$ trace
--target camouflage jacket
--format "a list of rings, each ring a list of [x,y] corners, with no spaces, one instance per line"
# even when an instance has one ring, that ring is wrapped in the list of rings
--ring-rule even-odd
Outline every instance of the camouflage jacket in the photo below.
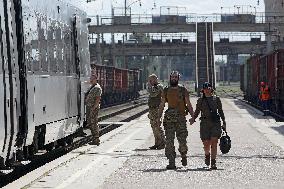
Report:
[[[159,107],[160,103],[161,103],[161,99],[163,90],[163,85],[159,83],[156,85],[152,86],[148,86],[149,97],[148,102],[149,108],[154,108]]]
[[[94,106],[94,105],[96,101],[96,97],[101,96],[102,92],[102,90],[101,86],[97,83],[96,85],[91,86],[89,90],[86,92],[85,97],[85,103],[87,107],[91,107]]]

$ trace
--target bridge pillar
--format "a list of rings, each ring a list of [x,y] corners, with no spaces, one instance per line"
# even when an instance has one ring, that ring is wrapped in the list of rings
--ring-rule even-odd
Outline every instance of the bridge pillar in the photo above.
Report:
[[[111,43],[112,41],[111,46],[111,66],[117,67],[116,66],[116,61],[115,50],[116,52],[115,47],[115,37],[113,33],[112,32],[111,37],[112,35],[111,40],[112,38]]]
[[[102,65],[102,54],[101,49],[100,38],[100,34],[97,34],[96,45],[96,58],[97,60],[96,64]]]
[[[238,62],[238,54],[231,54],[227,56],[227,72],[228,84],[230,85],[232,81],[235,82],[240,80],[240,77],[239,70],[235,69],[239,67],[237,66]]]
[[[215,52],[214,52],[213,31],[213,23],[197,23],[196,26],[196,36],[197,34],[196,43],[196,81],[197,93],[200,94],[200,91],[204,82],[210,82],[213,86],[215,89],[215,69],[214,56]]]

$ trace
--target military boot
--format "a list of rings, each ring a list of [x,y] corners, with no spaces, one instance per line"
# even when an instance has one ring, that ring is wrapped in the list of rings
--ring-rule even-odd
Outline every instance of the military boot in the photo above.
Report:
[[[175,159],[170,159],[169,161],[169,165],[166,166],[166,168],[171,170],[172,169],[176,169],[175,163]]]
[[[151,150],[156,149],[157,149],[158,145],[155,144],[155,145],[149,147],[149,149],[153,149]]]
[[[165,148],[165,143],[163,143],[159,144],[156,148],[156,149],[160,150]]]
[[[96,138],[88,144],[92,145],[96,145],[99,146],[100,145],[100,141],[99,138]]]
[[[187,166],[187,156],[185,155],[183,155],[181,156],[182,160],[181,161],[183,166]]]
[[[205,153],[205,162],[206,166],[210,166],[210,153],[206,155]]]
[[[216,164],[216,160],[215,159],[211,159],[211,168],[212,170],[216,170],[217,168]]]

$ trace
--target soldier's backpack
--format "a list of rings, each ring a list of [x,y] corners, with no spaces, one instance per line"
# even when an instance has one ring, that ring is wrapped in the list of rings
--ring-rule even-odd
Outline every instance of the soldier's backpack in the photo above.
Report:
[[[161,94],[157,85],[154,85],[153,88],[156,89],[157,93],[158,91],[158,95],[154,97],[149,97],[148,101],[148,105],[151,110],[151,108],[155,108],[159,107],[159,106],[161,102]]]
[[[166,122],[178,122],[180,120],[180,116],[182,115],[180,111],[179,112],[178,108],[170,108],[165,111],[164,120]],[[178,104],[183,101],[183,102],[185,106],[185,88],[183,86],[179,85],[178,86],[178,93],[179,97],[178,101],[179,100]],[[169,87],[167,87],[169,86],[165,87],[164,92],[166,102],[168,102],[167,95],[167,94]]]
[[[184,86],[180,85],[178,85],[178,91],[179,99],[180,103],[182,100],[186,111],[186,113],[187,115],[189,111],[186,105],[185,98],[185,94],[186,88]],[[166,102],[168,102],[167,96],[167,92],[169,88],[167,85],[164,89],[165,97]]]

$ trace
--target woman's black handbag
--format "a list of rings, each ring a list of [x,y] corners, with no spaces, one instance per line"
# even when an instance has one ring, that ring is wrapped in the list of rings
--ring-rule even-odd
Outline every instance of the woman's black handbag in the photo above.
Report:
[[[220,149],[223,154],[225,154],[229,152],[231,147],[231,140],[226,131],[224,130],[223,129],[222,135],[220,139],[220,144],[219,142]]]

